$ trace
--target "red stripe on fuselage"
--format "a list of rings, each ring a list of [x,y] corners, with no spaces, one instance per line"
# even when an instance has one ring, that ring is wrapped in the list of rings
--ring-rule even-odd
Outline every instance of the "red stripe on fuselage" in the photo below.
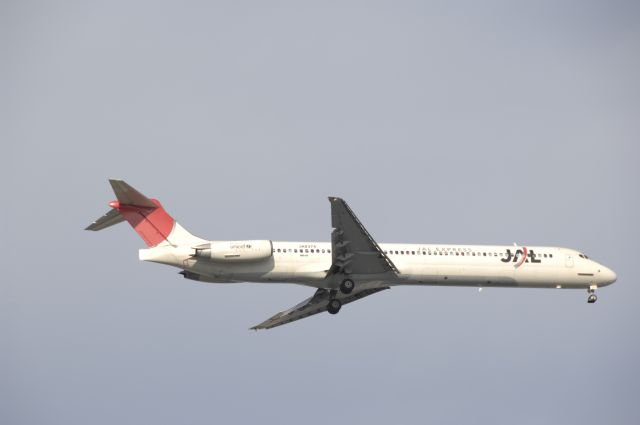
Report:
[[[522,247],[523,255],[522,259],[521,259],[515,267],[517,268],[521,266],[526,261],[527,257],[528,251],[526,247]]]

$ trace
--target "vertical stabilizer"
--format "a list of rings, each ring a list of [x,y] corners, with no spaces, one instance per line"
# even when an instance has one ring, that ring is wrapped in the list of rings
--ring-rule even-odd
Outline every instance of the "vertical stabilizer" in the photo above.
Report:
[[[179,224],[167,213],[158,200],[149,198],[142,194],[122,180],[111,179],[109,181],[118,200],[108,203],[112,210],[86,228],[86,230],[100,230],[126,220],[133,228],[149,247],[164,245],[178,245],[204,242],[204,240],[191,234]]]

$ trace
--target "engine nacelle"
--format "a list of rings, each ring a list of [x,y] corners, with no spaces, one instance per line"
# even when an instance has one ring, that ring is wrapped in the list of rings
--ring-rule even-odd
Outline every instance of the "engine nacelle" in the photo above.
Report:
[[[194,257],[206,258],[214,261],[231,262],[242,262],[261,261],[272,257],[273,253],[272,242],[269,240],[254,240],[250,241],[235,241],[213,242],[208,243],[194,247],[195,251]]]

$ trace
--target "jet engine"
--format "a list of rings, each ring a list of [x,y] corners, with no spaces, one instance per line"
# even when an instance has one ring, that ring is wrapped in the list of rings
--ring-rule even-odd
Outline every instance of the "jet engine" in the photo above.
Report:
[[[250,241],[229,241],[211,242],[194,247],[195,252],[194,255],[196,257],[210,259],[214,261],[229,262],[248,262],[265,260],[273,256],[273,251],[272,242],[269,240],[254,240]]]

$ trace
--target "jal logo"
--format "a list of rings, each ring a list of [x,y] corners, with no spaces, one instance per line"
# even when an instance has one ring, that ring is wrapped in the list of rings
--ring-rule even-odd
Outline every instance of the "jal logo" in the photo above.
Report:
[[[535,253],[533,250],[529,250],[525,247],[522,247],[522,249],[517,249],[513,254],[510,249],[506,249],[506,258],[502,258],[501,261],[505,263],[513,262],[516,269],[526,262],[537,263],[541,263],[541,260],[537,258]]]

